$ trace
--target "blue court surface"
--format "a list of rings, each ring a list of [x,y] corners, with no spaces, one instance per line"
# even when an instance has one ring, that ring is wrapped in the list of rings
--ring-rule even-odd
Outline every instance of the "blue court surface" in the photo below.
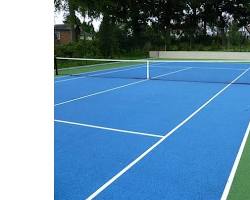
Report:
[[[84,76],[64,76],[55,78],[55,200],[106,199],[166,199],[215,200],[221,198],[250,119],[250,65],[246,63],[172,62],[169,63],[156,63],[152,65],[151,80],[144,79],[145,71],[145,66],[133,68],[129,65],[127,70],[109,69],[99,77],[94,75],[100,72],[91,72],[92,77]],[[138,78],[128,78],[133,75],[138,75]],[[111,73],[117,77],[110,77]]]

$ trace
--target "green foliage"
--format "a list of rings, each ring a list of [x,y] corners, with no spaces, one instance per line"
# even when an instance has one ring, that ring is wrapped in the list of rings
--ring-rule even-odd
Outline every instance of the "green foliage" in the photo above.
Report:
[[[93,35],[95,34],[94,28],[92,24],[91,23],[83,22],[81,25],[81,26],[84,31],[85,32],[90,34]]]
[[[69,17],[67,18],[69,23],[80,25],[86,33],[93,35],[94,41],[81,41],[67,45],[64,45],[56,47],[57,53],[65,56],[98,57],[123,57],[135,55],[136,57],[146,55],[149,50],[200,50],[249,51],[250,41],[238,31],[240,27],[250,24],[250,2],[243,0],[215,0],[211,1],[201,0],[170,0],[166,1],[158,0],[125,0],[121,1],[105,0],[65,0],[66,4],[62,4],[63,0],[55,0],[55,7],[59,9],[68,10]],[[75,11],[80,12],[83,17],[87,16],[92,19],[102,18],[102,22],[98,33],[95,33],[92,25],[86,22],[80,23],[80,21],[75,15]]]
[[[94,41],[87,41],[81,40],[78,42],[74,42],[69,44],[63,45],[56,45],[55,48],[55,54],[56,56],[67,57],[100,57],[100,53],[98,48],[97,47],[97,41],[93,40]]]
[[[117,35],[117,30],[118,28],[116,26],[109,17],[110,16],[105,15],[101,24],[99,32],[97,36],[99,41],[99,47],[102,55],[107,58],[115,56],[114,55],[116,51],[117,53],[119,48],[118,47]]]
[[[228,37],[229,44],[230,46],[234,46],[240,44],[241,44],[241,42],[243,38],[241,34],[238,30],[239,30],[239,27],[235,24],[234,24],[229,28]]]

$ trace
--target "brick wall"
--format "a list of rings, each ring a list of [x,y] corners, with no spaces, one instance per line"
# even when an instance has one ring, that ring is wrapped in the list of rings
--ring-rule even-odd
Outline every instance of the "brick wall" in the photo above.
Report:
[[[71,32],[69,31],[60,31],[60,36],[59,43],[62,44],[67,44],[72,41],[71,34]]]

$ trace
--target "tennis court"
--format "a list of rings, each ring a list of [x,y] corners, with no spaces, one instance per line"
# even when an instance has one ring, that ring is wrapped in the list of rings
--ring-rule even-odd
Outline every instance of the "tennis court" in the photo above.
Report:
[[[55,199],[181,199],[226,199],[230,182],[231,171],[243,140],[248,134],[247,130],[250,119],[250,66],[248,62],[207,61],[177,61],[143,60],[125,61],[114,60],[111,64],[102,59],[101,63],[85,64],[83,72],[79,67],[75,68],[59,69],[59,75],[55,79]],[[81,62],[80,58],[75,60]]]

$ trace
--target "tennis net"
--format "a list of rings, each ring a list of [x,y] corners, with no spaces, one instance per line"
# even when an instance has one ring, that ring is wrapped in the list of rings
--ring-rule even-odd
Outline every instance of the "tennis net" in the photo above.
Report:
[[[58,69],[58,75],[82,76],[89,77],[95,77],[118,78],[122,78],[141,79],[145,79],[150,77],[147,73],[147,60],[132,60],[110,59],[101,59],[79,58],[67,58],[57,57],[56,61]]]
[[[220,61],[218,60],[212,61],[162,61],[152,60],[149,64],[150,79],[164,80],[171,81],[193,82],[208,83],[219,83],[228,84],[232,82],[232,80],[234,84],[250,84],[250,62],[244,61],[245,62],[235,61]],[[235,82],[234,80],[238,77],[239,77]]]
[[[57,57],[58,73],[60,75],[80,76],[87,77],[118,78],[141,79],[159,80],[174,81],[189,82],[212,83],[223,83],[225,84],[230,83],[239,76],[240,76],[233,84],[250,84],[250,61],[204,61],[184,61],[148,60],[144,59],[140,60],[131,60],[109,59],[98,59],[76,58],[67,58]]]

